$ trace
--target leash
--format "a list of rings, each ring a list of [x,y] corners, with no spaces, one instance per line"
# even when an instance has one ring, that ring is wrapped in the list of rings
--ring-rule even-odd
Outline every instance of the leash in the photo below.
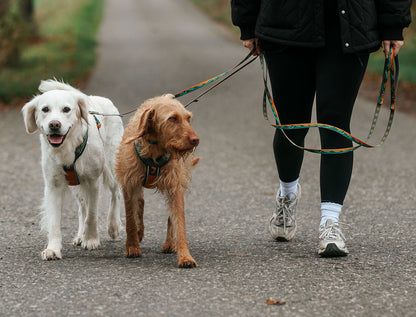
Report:
[[[362,147],[372,148],[380,146],[384,143],[388,136],[392,125],[395,109],[396,93],[399,74],[399,61],[398,56],[394,56],[392,48],[390,48],[389,56],[385,61],[382,82],[379,96],[369,133],[365,141],[363,141],[344,130],[328,124],[316,123],[282,124],[279,119],[277,108],[271,96],[268,86],[267,71],[265,65],[265,57],[261,53],[260,60],[263,73],[264,90],[263,99],[263,114],[265,119],[269,122],[267,111],[267,103],[269,103],[273,113],[276,123],[270,125],[280,130],[291,144],[300,149],[314,153],[325,154],[338,154],[350,152]],[[313,128],[321,128],[333,131],[345,137],[357,145],[345,148],[325,149],[319,149],[303,147],[298,145],[289,138],[284,130],[304,129]],[[390,78],[390,89],[391,95],[389,108],[390,112],[388,123],[384,133],[380,141],[374,145],[367,143],[373,134],[378,120],[381,107],[383,105],[386,88],[386,84]]]
[[[243,59],[234,66],[228,70],[220,74],[202,82],[188,88],[174,95],[176,99],[177,98],[183,96],[187,94],[203,87],[223,77],[223,79],[208,89],[186,104],[185,107],[186,108],[194,102],[198,102],[200,98],[212,90],[244,68],[253,62],[259,56],[252,56],[257,47],[254,47]]]
[[[224,72],[206,80],[194,85],[175,94],[174,95],[175,99],[181,97],[189,93],[197,90],[208,85],[213,82],[217,81],[218,79],[223,78],[223,79],[193,99],[184,106],[186,108],[194,102],[198,102],[200,98],[212,90],[244,68],[253,62],[259,56],[252,56],[256,48],[254,48],[250,53],[234,66],[228,70]],[[108,114],[102,113],[95,111],[89,111],[89,114],[93,115],[96,121],[98,120],[94,115],[109,116],[118,116],[123,117],[132,113],[138,109],[136,108],[132,110],[121,114]]]

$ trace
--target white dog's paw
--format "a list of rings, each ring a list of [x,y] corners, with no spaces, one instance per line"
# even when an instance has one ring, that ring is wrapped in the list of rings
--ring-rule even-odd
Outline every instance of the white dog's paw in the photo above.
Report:
[[[73,245],[78,246],[82,244],[82,238],[81,236],[77,236],[73,239],[72,243],[73,241]]]
[[[88,240],[84,238],[81,244],[81,246],[85,249],[89,250],[98,249],[96,248],[100,247],[100,242],[99,238],[92,239],[88,239]]]
[[[115,239],[119,236],[120,232],[121,223],[110,223],[108,226],[108,232],[109,236],[113,239]]]
[[[43,260],[57,260],[62,258],[61,251],[54,250],[50,249],[44,249],[46,250],[42,251],[41,256]]]

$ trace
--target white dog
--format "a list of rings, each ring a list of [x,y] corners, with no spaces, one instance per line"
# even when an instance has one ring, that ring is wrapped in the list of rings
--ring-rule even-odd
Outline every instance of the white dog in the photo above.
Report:
[[[100,176],[103,175],[103,183],[111,190],[111,204],[108,215],[108,233],[113,240],[118,236],[121,223],[120,218],[120,189],[114,174],[114,164],[116,151],[123,134],[123,125],[120,116],[94,116],[88,113],[94,111],[107,114],[118,114],[118,110],[109,99],[96,96],[87,96],[71,86],[55,80],[41,81],[39,89],[43,94],[36,96],[23,107],[22,111],[27,132],[32,133],[39,130],[42,156],[41,161],[45,186],[43,208],[42,228],[48,232],[48,246],[42,253],[42,259],[47,260],[61,259],[62,255],[61,216],[64,203],[64,195],[69,187],[75,196],[79,207],[79,229],[73,243],[89,250],[99,247],[97,204],[99,196]]]

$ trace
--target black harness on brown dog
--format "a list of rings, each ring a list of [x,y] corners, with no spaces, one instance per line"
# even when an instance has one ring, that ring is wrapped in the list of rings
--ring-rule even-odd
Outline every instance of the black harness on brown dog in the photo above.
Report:
[[[134,143],[137,155],[140,159],[146,166],[146,173],[143,185],[146,188],[154,188],[155,186],[154,184],[160,172],[160,168],[161,168],[170,161],[171,157],[171,153],[167,153],[159,157],[158,157],[155,162],[152,158],[148,158],[141,156],[140,152],[142,151],[142,147],[141,147],[136,139]]]

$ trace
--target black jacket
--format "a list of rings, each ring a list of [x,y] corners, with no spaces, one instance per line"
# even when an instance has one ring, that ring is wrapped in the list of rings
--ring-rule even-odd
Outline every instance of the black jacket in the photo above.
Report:
[[[324,1],[328,0],[231,0],[232,14],[232,20],[235,25],[240,27],[242,40],[250,39],[255,37],[284,45],[310,47],[320,47],[325,45]],[[411,0],[329,0],[338,2],[338,12],[343,50],[347,53],[364,51],[378,48],[382,40],[403,40],[402,30],[410,24],[411,20],[410,12]]]

